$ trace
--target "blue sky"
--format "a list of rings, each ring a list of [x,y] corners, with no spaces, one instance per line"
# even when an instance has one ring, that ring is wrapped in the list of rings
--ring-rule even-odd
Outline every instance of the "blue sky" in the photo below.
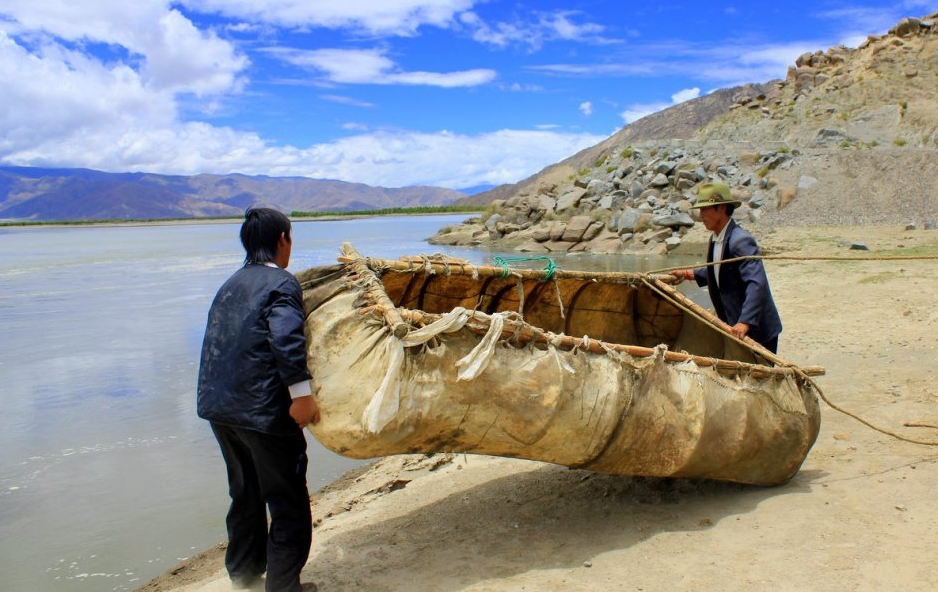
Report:
[[[599,141],[643,115],[724,87],[782,77],[799,54],[842,44],[855,47],[869,34],[883,34],[901,18],[936,12],[938,1],[822,0],[768,3],[662,1],[642,3],[603,0],[516,2],[490,0],[83,0],[2,0],[0,14],[0,164],[179,174],[232,173],[328,178],[383,186],[438,185],[457,189],[518,181]]]

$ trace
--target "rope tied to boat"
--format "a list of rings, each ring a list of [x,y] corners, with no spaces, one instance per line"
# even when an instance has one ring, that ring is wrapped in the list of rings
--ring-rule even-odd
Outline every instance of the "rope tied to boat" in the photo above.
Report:
[[[884,261],[938,261],[938,256],[926,255],[892,256],[870,256],[862,257],[828,256],[760,255],[748,255],[712,262],[664,268],[642,272],[645,275],[649,276],[666,274],[672,271],[679,271],[685,269],[699,269],[713,266],[752,260],[765,261],[832,261],[845,262]]]
[[[523,257],[512,257],[494,256],[494,265],[502,267],[502,278],[506,278],[510,277],[511,273],[510,263],[517,263],[531,261],[547,261],[546,265],[543,270],[545,274],[541,281],[550,281],[555,274],[557,267],[552,258],[545,256]]]
[[[691,269],[704,268],[718,264],[734,263],[749,260],[808,261],[921,261],[938,260],[938,256],[923,255],[899,256],[852,257],[834,256],[788,256],[750,255],[714,262],[703,263],[697,265],[666,268],[644,272],[649,276],[665,274],[684,269]],[[817,383],[800,368],[794,365],[789,365],[804,382],[809,383],[821,400],[834,410],[853,419],[875,431],[904,442],[927,446],[938,446],[938,440],[925,440],[907,437],[890,430],[878,426],[856,414],[849,411],[835,404],[823,391]],[[656,289],[652,282],[645,281],[646,285]],[[737,377],[742,371],[742,366],[737,372]],[[684,309],[693,312],[688,307]]]

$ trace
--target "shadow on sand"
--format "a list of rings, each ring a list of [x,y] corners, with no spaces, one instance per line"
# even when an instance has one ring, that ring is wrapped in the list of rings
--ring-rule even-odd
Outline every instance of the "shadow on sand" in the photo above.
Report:
[[[491,578],[505,578],[535,570],[578,567],[600,554],[631,547],[658,534],[707,529],[727,517],[745,514],[770,497],[809,492],[812,484],[825,476],[815,471],[803,471],[785,485],[767,488],[711,481],[616,476],[549,466],[495,479],[400,516],[337,535],[312,559],[312,575],[322,592],[353,590],[380,592],[431,590],[422,582],[433,580],[433,592],[452,592]]]

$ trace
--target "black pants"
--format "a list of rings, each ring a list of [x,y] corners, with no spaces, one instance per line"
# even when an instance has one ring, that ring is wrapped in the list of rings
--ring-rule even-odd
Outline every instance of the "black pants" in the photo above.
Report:
[[[776,335],[774,338],[760,342],[764,347],[774,354],[778,353],[777,352],[778,342],[779,337]]]
[[[306,441],[301,430],[290,436],[271,435],[252,430],[211,423],[212,429],[219,443],[227,468],[231,504],[226,521],[229,542],[224,563],[231,579],[251,578],[266,571],[266,592],[295,592],[300,590],[300,573],[308,558],[311,542],[312,525],[306,475],[307,466]],[[268,530],[267,508],[271,519]]]

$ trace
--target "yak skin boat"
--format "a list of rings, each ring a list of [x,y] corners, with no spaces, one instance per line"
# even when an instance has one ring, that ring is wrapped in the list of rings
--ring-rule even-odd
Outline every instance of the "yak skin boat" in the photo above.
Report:
[[[670,277],[644,274],[512,269],[507,266],[479,266],[439,256],[383,260],[363,257],[346,243],[337,265],[309,269],[296,274],[303,289],[310,367],[322,415],[320,423],[309,428],[322,445],[344,456],[366,458],[405,453],[461,452],[530,459],[614,474],[714,479],[764,485],[784,483],[797,472],[817,436],[821,419],[812,376],[823,374],[823,368],[790,365],[749,339],[737,340],[724,323],[669,285]]]

